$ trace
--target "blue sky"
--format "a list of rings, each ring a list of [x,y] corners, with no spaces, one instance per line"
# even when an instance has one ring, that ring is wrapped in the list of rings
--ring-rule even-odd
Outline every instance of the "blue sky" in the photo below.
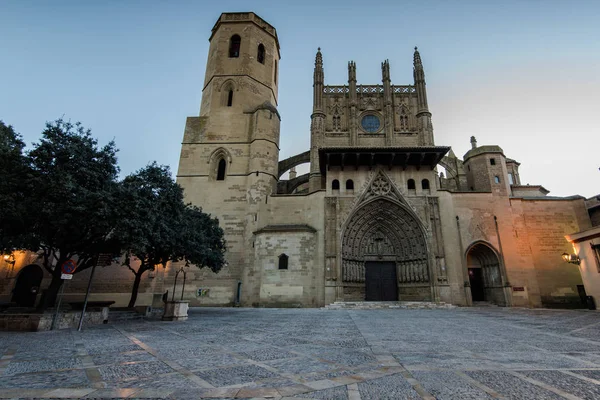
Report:
[[[279,108],[282,118],[280,159],[309,149],[309,129],[312,106],[312,73],[317,46],[323,50],[326,84],[344,84],[347,80],[347,61],[355,60],[359,84],[381,84],[380,62],[389,58],[393,84],[412,84],[412,48],[419,46],[425,69],[436,144],[452,146],[458,157],[468,151],[470,135],[476,136],[480,144],[498,144],[507,156],[520,161],[522,183],[542,184],[554,195],[580,194],[587,197],[600,193],[599,129],[600,86],[600,2],[594,1],[357,1],[177,1],[54,1],[0,0],[0,45],[3,61],[0,66],[0,119],[16,128],[29,144],[38,139],[46,121],[62,117],[84,123],[103,144],[114,138],[119,149],[119,161],[123,174],[128,174],[155,160],[176,172],[186,116],[198,116],[210,30],[222,11],[253,11],[276,27],[281,45]]]

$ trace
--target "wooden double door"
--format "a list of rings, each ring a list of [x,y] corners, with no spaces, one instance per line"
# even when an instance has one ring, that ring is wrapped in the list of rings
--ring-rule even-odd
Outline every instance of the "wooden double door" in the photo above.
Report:
[[[365,264],[365,276],[366,286],[365,301],[398,301],[398,292],[396,268],[395,262],[381,261],[367,261]]]

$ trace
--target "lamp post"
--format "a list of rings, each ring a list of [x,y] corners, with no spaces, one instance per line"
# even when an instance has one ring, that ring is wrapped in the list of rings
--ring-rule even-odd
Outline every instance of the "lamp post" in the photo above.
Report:
[[[10,263],[10,268],[11,269],[7,270],[6,276],[6,279],[9,279],[13,272],[16,261],[13,253],[9,253],[11,254],[5,254],[3,258],[6,264],[9,265]]]

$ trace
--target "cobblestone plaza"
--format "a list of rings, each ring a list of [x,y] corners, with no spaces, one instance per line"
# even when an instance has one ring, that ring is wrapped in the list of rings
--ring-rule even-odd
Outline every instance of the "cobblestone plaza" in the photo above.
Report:
[[[500,398],[521,399],[600,399],[600,314],[587,311],[505,309],[488,307],[441,310],[335,310],[313,309],[192,309],[186,322],[134,321],[91,327],[81,332],[67,330],[33,333],[0,332],[0,398],[260,398],[365,399],[482,399]]]

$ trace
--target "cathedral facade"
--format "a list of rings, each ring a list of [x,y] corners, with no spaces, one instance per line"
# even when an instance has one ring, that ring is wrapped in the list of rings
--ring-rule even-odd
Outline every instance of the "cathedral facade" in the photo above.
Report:
[[[459,159],[448,146],[435,145],[431,114],[428,105],[423,63],[416,47],[413,56],[414,83],[395,86],[391,81],[389,62],[381,63],[382,80],[381,84],[358,84],[355,62],[349,62],[346,85],[326,85],[322,51],[316,53],[309,150],[284,160],[279,156],[280,116],[277,109],[280,48],[275,28],[253,13],[223,13],[213,27],[199,116],[187,118],[177,179],[185,191],[185,198],[218,218],[226,234],[228,264],[220,273],[196,272],[197,285],[206,289],[193,305],[290,306],[316,307],[339,301],[429,301],[468,305],[475,301],[486,301],[500,305],[533,307],[579,302],[581,279],[578,269],[566,266],[559,255],[570,248],[563,235],[591,227],[583,196],[551,197],[542,186],[521,185],[518,162],[506,157],[499,145],[478,146],[475,137],[471,138],[472,149]],[[296,176],[295,167],[309,162],[309,173]],[[289,179],[281,179],[290,170]]]
[[[584,291],[578,266],[564,262],[560,254],[574,251],[564,236],[591,228],[592,224],[583,196],[551,197],[542,185],[521,185],[518,162],[507,157],[498,145],[479,145],[471,136],[471,149],[459,159],[449,146],[436,145],[428,103],[423,62],[417,48],[412,57],[414,80],[411,84],[393,85],[388,61],[381,63],[381,84],[358,84],[356,63],[350,61],[345,85],[326,85],[322,51],[316,52],[309,149],[287,159],[280,159],[280,115],[277,108],[280,47],[275,28],[254,13],[222,13],[212,30],[199,115],[187,118],[176,181],[184,188],[185,199],[218,218],[227,240],[226,266],[217,274],[190,266],[185,284],[174,282],[181,265],[174,264],[143,275],[137,305],[161,306],[164,291],[174,291],[195,306],[321,307],[339,301],[416,301],[441,302],[467,306],[480,301],[506,306],[545,307],[568,307],[580,305]],[[17,253],[0,261],[0,301],[32,306],[39,303],[39,294],[49,285],[50,275],[40,267],[36,253]],[[95,272],[91,301],[115,301],[115,306],[127,305],[134,277],[126,267],[115,265]],[[77,274],[65,292],[66,302],[83,300],[90,270]],[[309,172],[298,176],[294,167],[309,163]]]

